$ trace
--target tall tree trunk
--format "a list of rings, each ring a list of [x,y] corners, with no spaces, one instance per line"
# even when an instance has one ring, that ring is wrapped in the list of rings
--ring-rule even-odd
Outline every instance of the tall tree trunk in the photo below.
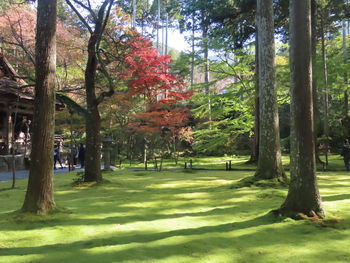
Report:
[[[325,16],[324,12],[322,12],[321,17],[321,34],[322,54],[323,71],[324,89],[324,121],[324,132],[325,140],[324,144],[325,152],[325,163],[328,167],[328,162],[329,136],[329,130],[328,105],[329,101],[328,90],[328,76],[327,61],[327,57],[325,44],[325,40],[324,33],[325,35],[324,28],[324,16]]]
[[[211,130],[212,113],[211,98],[209,86],[210,77],[209,76],[209,57],[208,36],[208,31],[209,29],[207,24],[205,20],[205,11],[201,9],[202,13],[202,36],[204,56],[204,75],[205,91],[208,98],[208,113],[209,127]]]
[[[100,146],[101,148],[100,128],[101,124],[95,90],[96,77],[96,73],[98,62],[96,54],[96,45],[97,37],[94,33],[90,38],[88,46],[88,59],[85,71],[85,85],[87,105],[87,111],[85,116],[86,138],[85,166],[85,172],[84,181],[88,182],[95,181],[102,181],[101,167],[100,161],[101,151]]]
[[[291,180],[287,197],[278,212],[288,216],[294,216],[299,213],[302,213],[309,216],[324,215],[316,179],[314,138],[313,127],[312,83],[311,44],[311,4],[310,0],[290,0],[290,48],[291,90]]]
[[[156,42],[157,48],[159,53],[161,53],[160,42],[160,34],[159,30],[160,24],[160,2],[161,4],[160,0],[157,0],[157,27]]]
[[[317,143],[318,131],[318,121],[319,117],[318,102],[318,96],[317,79],[316,74],[313,74],[312,81],[313,107],[314,129],[315,145],[315,149],[316,163],[323,164],[325,163],[320,159],[319,152],[319,148]],[[312,37],[311,43],[312,47],[312,71],[316,73],[316,63],[317,51],[316,53],[317,41],[317,1],[315,0],[311,0],[311,15]]]
[[[96,92],[96,75],[97,67],[99,63],[98,56],[99,45],[107,23],[114,0],[104,0],[96,13],[87,7],[78,0],[73,1],[78,4],[86,10],[93,14],[94,18],[89,23],[74,6],[70,0],[66,0],[67,4],[73,9],[90,34],[88,45],[88,58],[85,70],[85,82],[86,100],[87,108],[85,114],[86,140],[85,163],[84,181],[88,182],[95,181],[97,182],[102,181],[101,166],[100,160],[101,158],[101,143],[100,132],[101,122],[99,113],[98,104],[114,93],[113,85],[109,84],[109,91],[102,93],[97,99]],[[109,79],[107,70],[101,61],[100,65],[103,75]],[[95,26],[94,29],[90,26],[91,22]]]
[[[277,91],[275,83],[275,56],[274,33],[274,26],[272,0],[257,0],[257,11],[259,42],[259,89],[260,117],[259,158],[257,170],[255,176],[262,179],[284,178],[285,176],[282,166],[281,157],[278,114],[277,97]]]
[[[169,20],[169,16],[167,12],[166,15],[166,21],[165,36],[165,53],[163,54],[168,55],[168,34]]]
[[[344,75],[344,83],[345,87],[344,96],[344,116],[345,118],[348,117],[349,108],[348,97],[348,92],[347,87],[348,89],[348,74],[345,70]],[[342,34],[343,40],[342,45],[343,51],[343,55],[344,63],[346,66],[348,58],[346,42],[347,37],[346,30],[346,22],[344,19],[343,24],[343,30]]]
[[[255,84],[254,101],[254,134],[252,144],[252,152],[250,158],[247,163],[257,163],[259,158],[259,124],[260,120],[259,107],[259,46],[258,42],[259,40],[258,36],[258,32],[256,29],[255,44],[255,74],[254,72],[255,81],[254,86]]]
[[[195,57],[195,27],[194,23],[195,23],[194,13],[192,13],[192,26],[191,47],[192,51],[191,58],[191,88],[194,84],[194,73],[195,65],[194,67]]]
[[[56,0],[38,0],[37,24],[36,39],[36,74],[35,101],[32,144],[31,161],[27,190],[22,210],[26,212],[45,214],[51,211],[55,208],[55,204],[53,196],[53,184],[52,180],[53,174],[53,155],[54,133],[55,94],[56,47],[56,24],[57,4]]]
[[[137,5],[136,0],[132,0],[132,26],[135,30],[136,26],[136,15]]]

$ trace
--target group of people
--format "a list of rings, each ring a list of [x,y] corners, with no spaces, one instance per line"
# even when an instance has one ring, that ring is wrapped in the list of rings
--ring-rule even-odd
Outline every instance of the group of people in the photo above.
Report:
[[[79,148],[74,145],[71,149],[69,155],[70,153],[69,159],[73,161],[73,165],[77,165],[77,161],[78,159],[81,167],[82,168],[84,168],[85,160],[85,148],[84,144],[81,143],[79,147]],[[57,167],[56,168],[57,161],[60,165],[61,169],[63,169],[63,167],[60,155],[61,151],[61,143],[57,143],[54,147],[54,168],[56,171]]]

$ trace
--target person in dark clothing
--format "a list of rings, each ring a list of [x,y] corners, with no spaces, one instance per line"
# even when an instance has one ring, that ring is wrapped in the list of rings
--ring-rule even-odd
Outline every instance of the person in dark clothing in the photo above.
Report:
[[[348,140],[346,139],[344,142],[344,144],[342,148],[341,154],[343,157],[344,162],[346,170],[349,171],[350,169],[350,145]]]
[[[71,148],[70,152],[71,158],[73,165],[76,165],[77,164],[78,152],[79,149],[78,148],[76,145],[73,145]]]
[[[63,168],[62,163],[60,159],[60,153],[59,151],[60,147],[59,145],[55,145],[54,150],[54,167],[55,171],[57,169],[56,166],[57,161],[58,161],[61,167],[62,170]]]
[[[79,163],[80,161],[81,168],[84,168],[85,156],[85,148],[83,144],[80,144],[78,155]]]

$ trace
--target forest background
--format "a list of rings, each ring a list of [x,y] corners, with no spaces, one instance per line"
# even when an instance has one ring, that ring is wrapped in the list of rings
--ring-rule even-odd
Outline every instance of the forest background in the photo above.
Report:
[[[255,1],[156,1],[151,2],[145,1],[115,1],[100,45],[102,66],[97,69],[97,93],[104,101],[98,105],[101,115],[101,134],[114,140],[112,162],[138,160],[145,162],[149,159],[177,158],[181,155],[194,156],[251,155],[251,161],[257,160],[258,108],[259,97],[257,87]],[[317,12],[318,25],[316,38],[317,42],[314,69],[314,79],[317,86],[317,116],[316,120],[318,153],[325,155],[331,152],[338,153],[344,139],[349,137],[350,120],[348,114],[348,78],[349,64],[347,60],[349,42],[347,38],[349,33],[348,10],[346,1],[318,1]],[[64,136],[67,150],[72,143],[84,142],[86,137],[82,110],[86,104],[86,93],[84,89],[84,69],[87,59],[88,30],[65,1],[58,1],[57,72],[57,94],[68,106],[66,110],[56,114],[56,133]],[[34,50],[36,15],[35,7],[31,3],[18,5],[4,1],[0,8],[1,50],[22,77],[30,84],[34,84]],[[276,80],[282,150],[285,154],[289,152],[290,120],[289,112],[290,102],[289,86],[290,82],[288,34],[288,0],[274,1],[275,17],[275,32],[278,37],[276,48]],[[170,28],[175,28],[186,33],[191,51],[180,51],[169,47],[174,43],[168,43]],[[148,61],[155,61],[154,67],[142,73],[149,76],[143,79],[141,75],[136,75]],[[164,74],[157,79],[151,79],[150,70]],[[140,81],[146,83],[142,89],[133,89]],[[136,57],[140,60],[131,62],[129,57]]]

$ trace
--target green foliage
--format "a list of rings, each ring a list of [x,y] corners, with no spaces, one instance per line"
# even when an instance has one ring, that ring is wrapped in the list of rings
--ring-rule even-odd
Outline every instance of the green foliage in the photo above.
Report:
[[[254,120],[253,114],[254,100],[254,83],[253,72],[251,69],[251,64],[254,58],[253,54],[248,50],[242,51],[237,51],[234,57],[227,54],[223,55],[223,59],[212,63],[211,70],[216,73],[214,74],[216,80],[211,83],[212,88],[209,93],[202,91],[206,88],[202,85],[197,85],[198,92],[193,97],[194,106],[192,111],[195,118],[202,121],[202,124],[197,125],[194,131],[194,139],[193,148],[197,153],[212,154],[217,154],[221,155],[225,153],[232,154],[237,152],[239,138],[245,138],[241,135],[249,135],[252,129]],[[245,150],[249,149],[249,143],[246,143]],[[209,102],[211,107],[209,112]],[[211,121],[208,120],[211,115]]]
[[[345,113],[345,92],[349,92],[349,87],[347,82],[349,81],[350,63],[344,61],[342,49],[342,36],[337,35],[326,41],[326,47],[328,76],[328,86],[327,88],[329,96],[329,100],[328,117],[329,121],[331,145],[335,152],[342,143],[343,139],[349,136],[349,125],[346,118],[348,113]],[[324,104],[325,84],[323,70],[323,62],[321,54],[321,47],[318,45],[316,72],[315,72],[317,80],[319,96],[318,100],[319,104],[319,110],[321,118],[320,126],[323,126],[324,112]],[[349,51],[350,43],[347,40],[347,48]]]
[[[84,179],[84,172],[77,172],[75,176],[72,181],[72,185],[74,186],[78,186],[84,183],[85,182]]]

